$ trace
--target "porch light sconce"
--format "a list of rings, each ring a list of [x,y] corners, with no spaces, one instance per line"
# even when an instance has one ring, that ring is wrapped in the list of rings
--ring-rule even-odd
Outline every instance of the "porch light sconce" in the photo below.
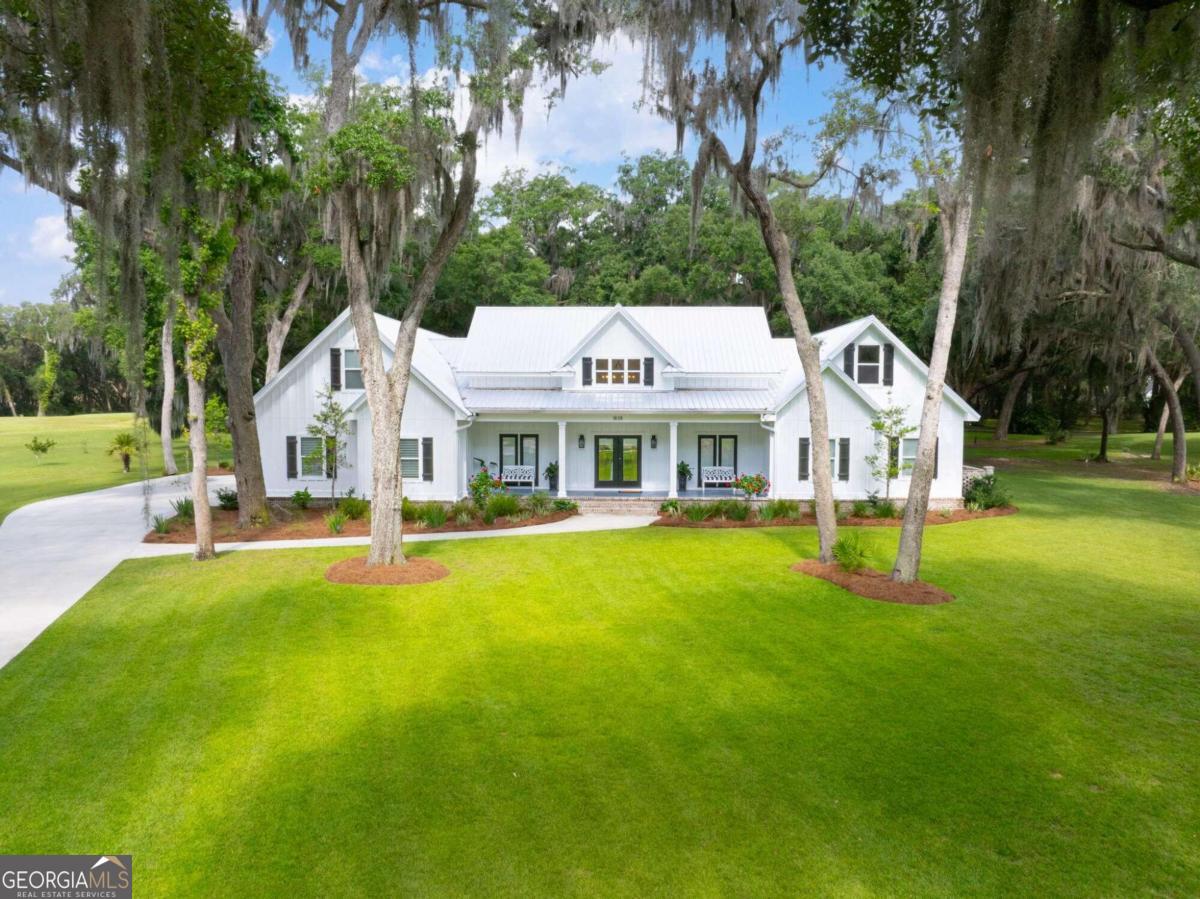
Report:
[[[585,449],[585,436],[581,434],[578,439],[578,449]]]
[[[651,438],[650,445],[651,449],[657,449],[657,436],[653,434]]]

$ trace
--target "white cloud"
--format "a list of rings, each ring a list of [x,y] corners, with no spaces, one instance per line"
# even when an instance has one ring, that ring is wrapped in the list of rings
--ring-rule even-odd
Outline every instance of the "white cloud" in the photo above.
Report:
[[[569,83],[564,97],[557,98],[547,113],[547,100],[556,85],[532,85],[525,98],[522,132],[519,144],[510,118],[503,134],[490,134],[480,158],[479,177],[484,189],[495,183],[506,168],[524,167],[532,170],[550,164],[569,167],[612,166],[624,154],[633,157],[656,150],[671,152],[676,148],[674,126],[648,111],[635,108],[642,96],[643,47],[625,38],[597,48],[596,57],[609,65],[600,75],[582,77]],[[461,116],[465,118],[465,101],[460,101]]]
[[[61,213],[36,217],[29,239],[30,253],[34,259],[44,261],[59,261],[73,253],[74,245],[70,238],[66,222]]]

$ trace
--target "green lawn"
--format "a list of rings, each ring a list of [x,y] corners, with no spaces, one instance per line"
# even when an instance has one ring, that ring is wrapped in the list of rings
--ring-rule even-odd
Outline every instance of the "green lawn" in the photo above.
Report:
[[[1049,446],[1041,435],[1011,435],[1008,441],[996,441],[991,438],[991,427],[967,430],[965,445],[967,461],[994,458],[1027,462],[1065,463],[1077,469],[1085,464],[1096,467],[1092,459],[1099,450],[1100,432],[1091,430],[1075,432],[1063,443]],[[1172,439],[1168,430],[1162,449],[1162,459],[1151,460],[1155,434],[1142,432],[1124,432],[1110,436],[1109,455],[1113,468],[1108,472],[1119,476],[1141,476],[1156,473],[1167,479],[1171,469]],[[1189,463],[1200,462],[1200,432],[1190,432],[1187,439]]]
[[[1185,896],[1200,891],[1200,499],[1137,481],[1072,477],[1028,469],[1009,477],[1021,514],[928,530],[925,577],[959,595],[949,606],[909,607],[872,603],[787,569],[816,546],[812,529],[666,530],[416,544],[453,570],[448,580],[413,588],[357,588],[323,582],[326,565],[362,549],[236,553],[199,566],[182,558],[126,562],[0,673],[0,852],[133,852],[138,895],[576,894]],[[882,562],[897,532],[871,529]]]
[[[133,419],[130,413],[113,413],[70,416],[24,417],[0,417],[0,521],[16,508],[37,500],[108,487],[141,479],[140,466],[136,459],[131,473],[124,474],[119,458],[107,455],[108,447],[116,433],[133,430]],[[156,434],[150,434],[148,469],[151,476],[161,476],[162,455]],[[56,444],[40,463],[25,445],[34,437],[53,439]],[[226,437],[216,444],[224,451],[213,456],[213,462],[231,458]],[[187,457],[184,441],[176,440],[176,458],[181,464]]]

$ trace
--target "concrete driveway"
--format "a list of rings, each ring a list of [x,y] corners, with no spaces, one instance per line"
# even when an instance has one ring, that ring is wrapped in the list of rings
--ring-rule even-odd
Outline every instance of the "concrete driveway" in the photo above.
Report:
[[[134,555],[149,527],[149,516],[170,513],[170,501],[188,495],[187,474],[135,483],[32,503],[9,514],[0,527],[0,667],[5,664],[124,559]],[[233,484],[233,475],[209,478],[209,491]]]

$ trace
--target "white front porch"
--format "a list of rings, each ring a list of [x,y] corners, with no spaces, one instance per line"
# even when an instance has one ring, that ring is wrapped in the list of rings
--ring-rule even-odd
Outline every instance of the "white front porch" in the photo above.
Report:
[[[724,419],[638,419],[616,416],[607,419],[477,418],[464,432],[463,484],[483,467],[504,481],[513,492],[549,492],[556,496],[585,498],[642,496],[647,498],[714,497],[733,495],[727,481],[742,474],[763,474],[773,481],[774,435],[756,416]],[[693,475],[682,494],[675,475],[680,461],[688,463]],[[558,478],[552,490],[546,471],[551,464],[558,464]],[[710,477],[702,483],[701,473]]]

